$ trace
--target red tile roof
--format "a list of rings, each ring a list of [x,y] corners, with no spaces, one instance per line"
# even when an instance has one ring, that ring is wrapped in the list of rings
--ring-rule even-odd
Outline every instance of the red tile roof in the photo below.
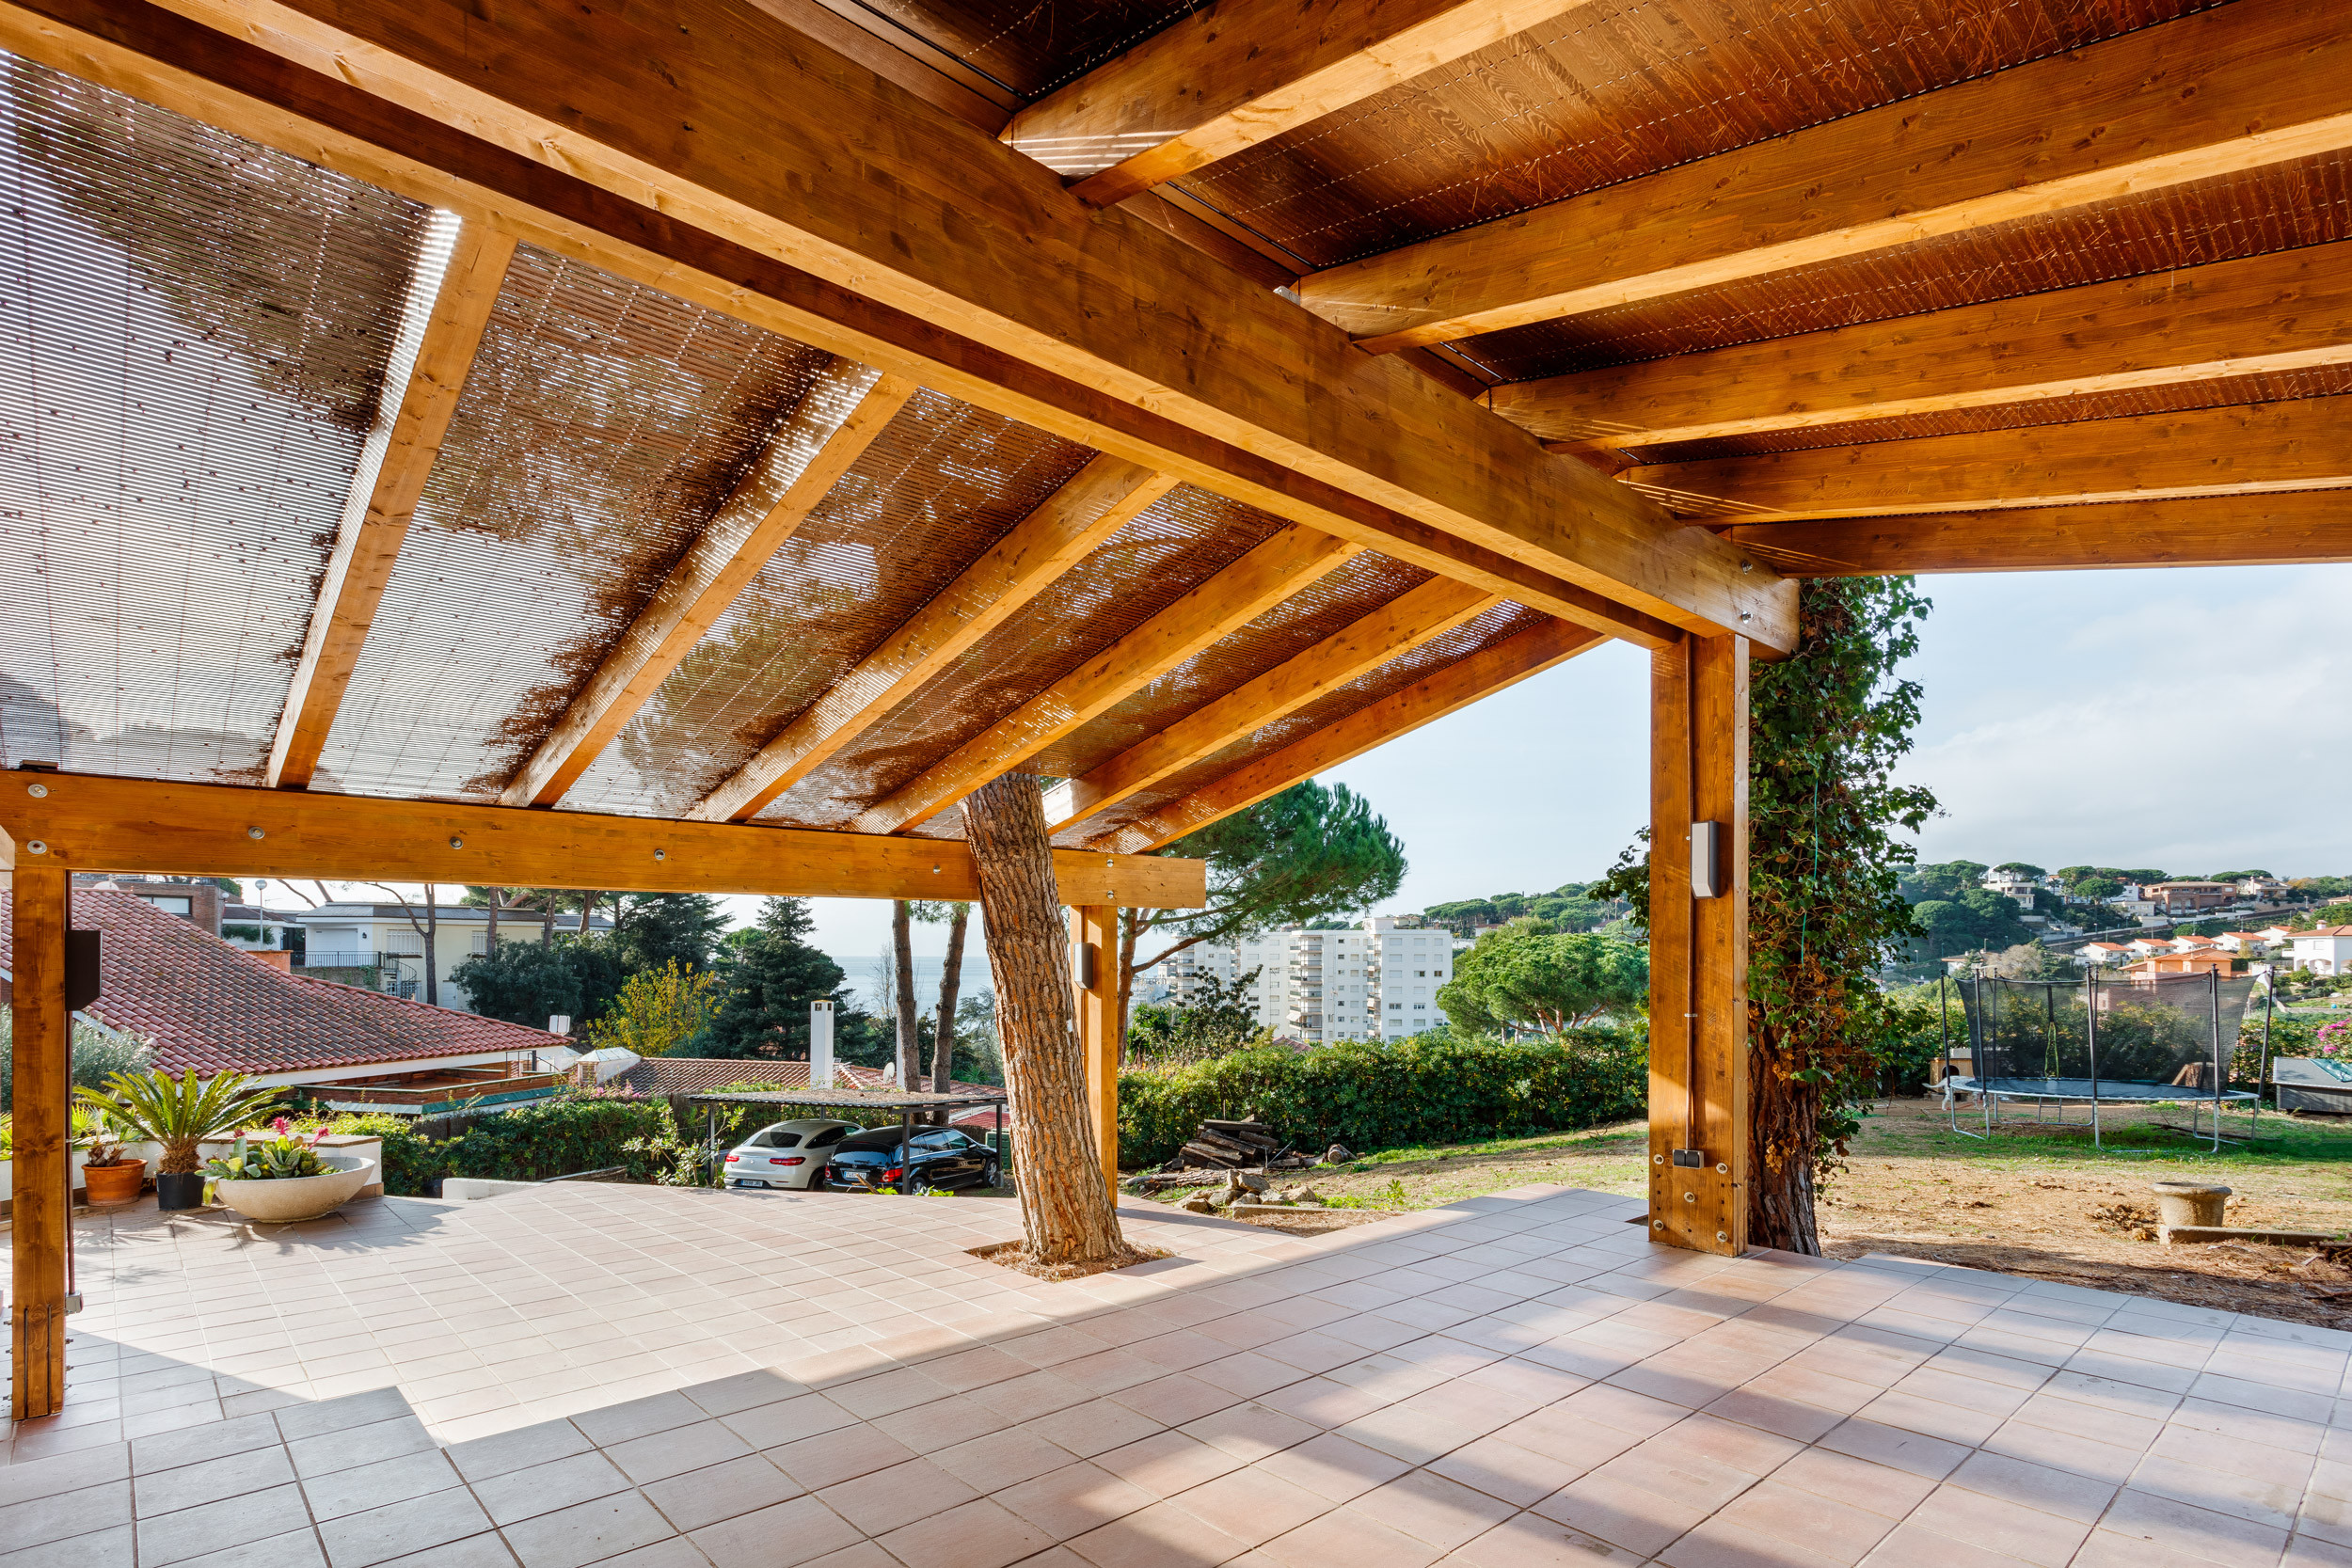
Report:
[[[129,894],[76,887],[72,897],[74,925],[102,931],[102,995],[88,1011],[110,1026],[152,1037],[157,1067],[169,1071],[281,1073],[455,1055],[522,1052],[567,1043],[543,1031],[289,973]],[[0,892],[0,967],[13,967],[8,895]]]

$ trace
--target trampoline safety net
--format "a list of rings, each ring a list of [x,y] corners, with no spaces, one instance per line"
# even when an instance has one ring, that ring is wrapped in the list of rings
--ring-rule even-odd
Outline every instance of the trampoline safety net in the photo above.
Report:
[[[2226,1088],[2228,1067],[2254,985],[2252,979],[2208,973],[2130,980],[2034,981],[1982,977],[1961,984],[1973,1078],[1988,1090],[2074,1099],[2148,1099],[2205,1097]]]

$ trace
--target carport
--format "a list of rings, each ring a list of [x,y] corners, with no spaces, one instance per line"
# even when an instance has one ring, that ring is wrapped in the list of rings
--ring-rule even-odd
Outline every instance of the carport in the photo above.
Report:
[[[911,1091],[889,1094],[812,1087],[718,1092],[691,1097],[694,1101],[714,1107],[720,1104],[762,1105],[898,1112],[900,1120],[899,1152],[902,1170],[916,1112],[953,1111],[984,1106],[1004,1107],[1009,1100],[1003,1089],[952,1093]],[[1006,1164],[1001,1117],[990,1141],[1001,1167]],[[716,1164],[715,1108],[707,1117],[711,1163]]]

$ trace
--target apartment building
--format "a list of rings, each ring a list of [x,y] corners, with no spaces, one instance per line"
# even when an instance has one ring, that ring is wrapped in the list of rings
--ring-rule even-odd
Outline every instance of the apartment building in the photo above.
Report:
[[[1395,1038],[1425,1031],[1445,1020],[1435,1000],[1436,990],[1451,977],[1454,941],[1446,930],[1402,926],[1394,918],[1375,917],[1356,927],[1339,930],[1281,929],[1269,931],[1228,944],[1198,943],[1146,973],[1151,983],[1180,1005],[1200,994],[1209,975],[1229,986],[1254,974],[1242,991],[1260,1023],[1279,1037],[1316,1045],[1342,1040]]]

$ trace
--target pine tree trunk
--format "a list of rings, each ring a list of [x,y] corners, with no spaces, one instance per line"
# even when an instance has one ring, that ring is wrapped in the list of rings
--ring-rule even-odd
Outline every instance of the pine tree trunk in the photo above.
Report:
[[[498,947],[500,912],[504,895],[504,889],[493,886],[488,891],[487,932],[485,943],[485,952],[494,958]]]
[[[1749,1244],[1812,1256],[1820,1255],[1814,1199],[1813,1158],[1820,1107],[1818,1087],[1791,1081],[1778,1052],[1766,1043],[1761,1018],[1752,1014],[1750,1092],[1750,1192],[1748,1235]]]
[[[554,896],[553,890],[540,890],[542,914],[540,942],[543,948],[551,946],[555,917]]]
[[[960,972],[968,930],[969,906],[959,902],[952,916],[935,1024],[934,1054],[929,1088],[935,1093],[951,1092],[955,1020],[960,990]],[[950,1113],[944,1107],[934,1114],[935,1123],[946,1126]]]
[[[578,928],[579,934],[585,938],[589,931],[593,911],[600,895],[599,891],[590,890],[581,894],[581,905]]]
[[[1097,1154],[1086,1098],[1086,1069],[1077,1031],[1070,958],[1038,781],[1030,776],[1007,774],[966,798],[961,808],[978,882],[988,951],[997,989],[997,1019],[1009,1085],[1020,1201],[1032,1259],[1046,1265],[1118,1263],[1134,1256],[1124,1241]]]
[[[1120,911],[1119,984],[1117,1002],[1117,1034],[1119,1059],[1123,1067],[1131,1020],[1133,985],[1135,974],[1135,957],[1142,911],[1131,909]]]
[[[896,1079],[903,1092],[919,1089],[919,1022],[914,994],[911,936],[911,902],[906,900],[895,900],[892,927],[896,1030]]]

